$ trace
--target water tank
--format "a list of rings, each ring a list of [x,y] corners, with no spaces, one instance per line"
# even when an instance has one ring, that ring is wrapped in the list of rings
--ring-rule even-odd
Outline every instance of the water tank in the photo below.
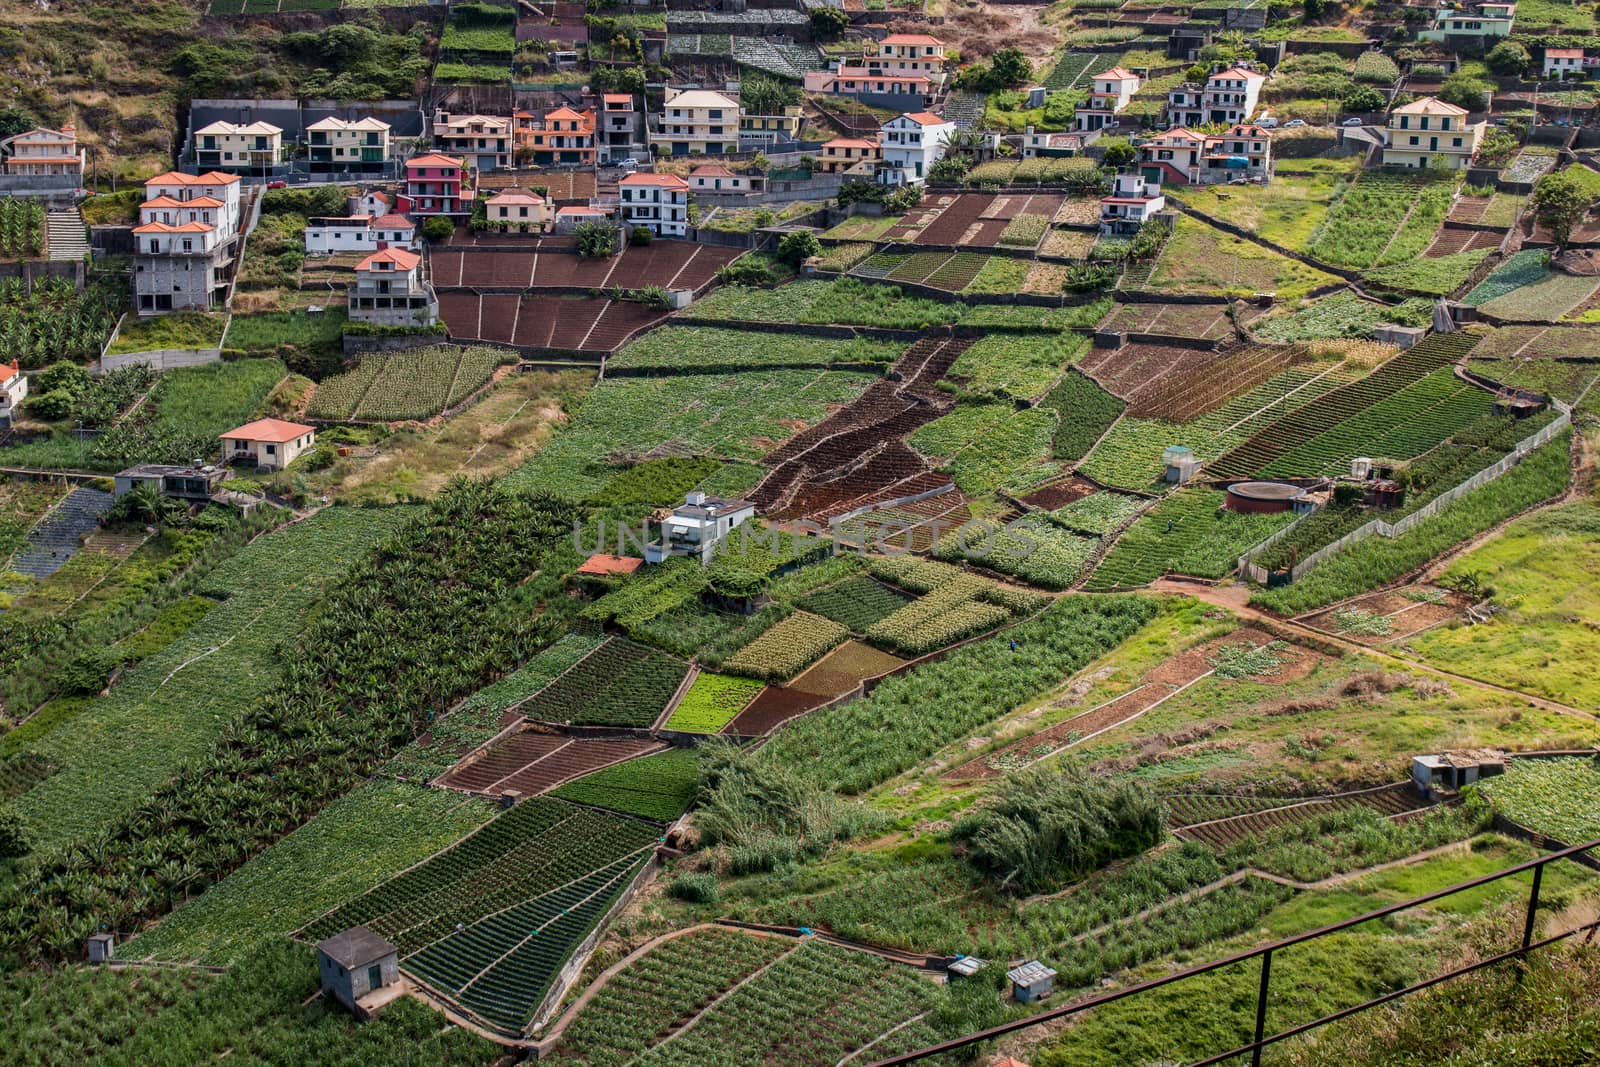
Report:
[[[1357,457],[1351,460],[1351,478],[1358,480],[1365,480],[1371,477],[1372,466],[1373,460],[1369,457]]]

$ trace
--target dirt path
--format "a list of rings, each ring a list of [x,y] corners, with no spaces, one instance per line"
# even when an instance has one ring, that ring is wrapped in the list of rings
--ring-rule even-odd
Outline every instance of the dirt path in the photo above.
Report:
[[[1251,591],[1244,585],[1212,586],[1163,578],[1149,585],[1152,591],[1185,595],[1230,610],[1245,618],[1309,642],[1331,644],[1349,653],[1365,654],[1396,666],[1456,682],[1485,688],[1545,710],[1578,718],[1592,724],[1597,720],[1595,715],[1577,708],[1515,689],[1439,668],[1391,649],[1381,649],[1308,627],[1298,622],[1250,607],[1247,602]],[[1325,611],[1335,605],[1328,605],[1316,610]]]

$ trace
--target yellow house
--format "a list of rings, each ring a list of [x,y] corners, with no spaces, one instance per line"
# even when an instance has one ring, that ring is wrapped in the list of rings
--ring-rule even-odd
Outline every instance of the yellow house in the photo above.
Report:
[[[381,164],[390,160],[390,125],[372,116],[353,121],[330,116],[306,126],[309,158],[313,164],[331,164],[337,169],[360,169],[362,165]]]
[[[268,418],[249,423],[220,435],[223,463],[241,462],[253,464],[263,471],[281,470],[286,467],[315,443],[315,427]]]
[[[198,167],[203,170],[234,171],[273,168],[284,160],[281,128],[266,122],[238,124],[218,120],[196,131],[194,148]]]
[[[662,111],[654,118],[649,136],[651,146],[656,155],[720,154],[737,152],[740,132],[740,104],[736,97],[709,90],[676,90],[668,87]]]
[[[839,137],[823,143],[817,157],[820,171],[827,173],[847,171],[861,164],[874,164],[882,158],[880,146],[876,138],[859,138]]]
[[[1468,110],[1432,97],[1426,97],[1393,109],[1388,118],[1382,160],[1382,165],[1421,168],[1437,163],[1458,171],[1468,167],[1479,148],[1485,129],[1485,123],[1467,124]]]
[[[741,113],[739,120],[739,140],[741,149],[752,147],[766,147],[782,142],[798,141],[803,119],[801,108],[797,106],[785,107],[782,114],[764,115]]]
[[[541,196],[520,189],[509,189],[497,193],[486,202],[486,219],[493,226],[509,226],[528,227],[538,231],[549,218],[549,203]]]

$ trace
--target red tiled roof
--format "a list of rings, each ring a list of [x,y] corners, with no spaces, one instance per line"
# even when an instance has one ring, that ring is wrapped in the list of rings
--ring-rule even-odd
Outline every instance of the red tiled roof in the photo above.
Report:
[[[633,97],[631,94],[619,93],[607,93],[603,95],[603,101],[608,103],[633,102]]]
[[[390,228],[414,228],[414,222],[404,215],[396,213],[388,213],[373,219],[371,225],[375,227]]]
[[[644,563],[643,559],[636,557],[624,557],[603,553],[598,553],[591,556],[577,568],[576,573],[589,575],[606,576],[632,574]]]
[[[687,183],[680,177],[670,174],[642,173],[634,173],[624,178],[619,184],[623,186],[655,186],[688,189]]]
[[[213,225],[196,221],[178,225],[174,225],[158,222],[153,222],[134,227],[132,231],[134,234],[153,233],[200,233],[209,232],[215,229]]]
[[[460,168],[465,166],[461,159],[438,153],[432,153],[421,156],[406,161],[406,166],[454,166]]]
[[[421,260],[421,255],[402,249],[394,248],[389,248],[372,254],[355,267],[357,271],[370,269],[374,263],[391,262],[403,270],[409,270],[415,267]]]
[[[940,45],[944,42],[930,35],[920,34],[892,34],[885,37],[881,43],[886,44],[922,44]]]
[[[188,175],[174,170],[144,181],[147,188],[152,185],[198,185],[233,184],[240,180],[237,176],[214,172],[198,175]]]
[[[926,125],[943,124],[946,120],[930,112],[923,111],[915,113],[907,113],[904,117],[920,125]]]
[[[4,383],[9,381],[20,374],[20,365],[18,360],[14,358],[9,365],[0,364],[0,383]]]
[[[219,435],[219,439],[249,440],[270,443],[286,443],[314,431],[314,427],[272,418],[266,418],[249,423]]]
[[[823,143],[822,147],[854,148],[871,149],[879,147],[879,142],[873,140],[857,138],[846,138],[842,137],[833,139]]]
[[[733,177],[733,172],[723,164],[708,163],[695,168],[689,173],[693,176],[723,177],[721,176]]]

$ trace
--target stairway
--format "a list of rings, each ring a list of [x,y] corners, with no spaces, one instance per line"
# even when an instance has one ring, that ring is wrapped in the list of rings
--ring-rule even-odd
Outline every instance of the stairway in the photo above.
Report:
[[[41,580],[50,576],[80,550],[82,537],[98,528],[99,518],[109,510],[114,499],[112,494],[85,487],[74,489],[27,533],[27,545],[14,556],[6,569]]]
[[[85,227],[80,213],[76,209],[66,212],[48,212],[47,217],[46,249],[50,261],[81,261],[89,251]]]

